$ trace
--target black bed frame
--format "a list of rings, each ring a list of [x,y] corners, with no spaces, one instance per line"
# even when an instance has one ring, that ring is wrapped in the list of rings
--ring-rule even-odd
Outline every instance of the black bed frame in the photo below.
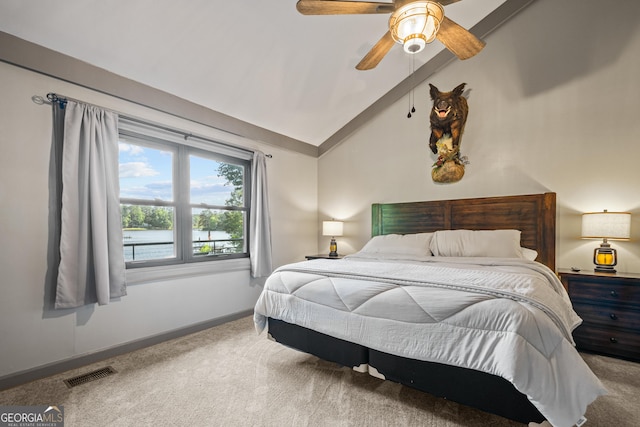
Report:
[[[430,362],[416,360],[388,354],[276,319],[268,318],[269,335],[276,341],[326,360],[348,367],[356,367],[366,363],[374,367],[387,379],[441,397],[522,423],[536,422],[541,423],[545,418],[531,403],[524,394],[515,389],[511,383],[501,377],[470,369]],[[555,228],[556,210],[555,193],[542,194],[408,203],[376,204],[372,205],[372,235],[429,232],[446,229],[518,229],[522,231],[521,241],[523,246],[539,251],[538,261],[555,270]]]
[[[511,383],[501,377],[470,369],[401,357],[378,351],[273,318],[268,318],[269,334],[275,341],[318,357],[347,367],[356,367],[366,363],[376,368],[386,379],[459,403],[526,424],[532,421],[540,423],[545,419],[525,395],[516,390]]]

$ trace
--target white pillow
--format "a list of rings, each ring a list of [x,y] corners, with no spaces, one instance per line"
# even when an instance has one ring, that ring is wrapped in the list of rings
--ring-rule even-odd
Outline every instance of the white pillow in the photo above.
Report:
[[[521,248],[522,254],[522,258],[523,258],[534,262],[538,255],[538,252],[532,249],[531,249],[523,247]]]
[[[521,232],[518,230],[444,230],[440,231],[436,231],[430,243],[430,249],[434,256],[457,257],[489,257],[512,258],[523,258],[523,252],[520,246],[520,238]]]
[[[408,234],[402,235],[396,234],[392,234],[376,236],[369,240],[361,250],[352,256],[356,257],[383,259],[390,259],[423,260],[431,257],[431,252],[429,246],[433,233],[417,233],[415,234]]]

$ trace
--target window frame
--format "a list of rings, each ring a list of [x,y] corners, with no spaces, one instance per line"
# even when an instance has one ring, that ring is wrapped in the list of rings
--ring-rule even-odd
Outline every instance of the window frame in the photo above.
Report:
[[[125,261],[127,271],[142,268],[156,268],[186,264],[204,263],[250,257],[249,226],[251,211],[251,176],[253,152],[224,143],[151,123],[121,117],[119,123],[119,141],[149,148],[173,152],[172,181],[173,201],[154,199],[120,198],[120,205],[125,204],[143,206],[165,206],[174,208],[174,237],[175,257]],[[242,207],[221,205],[193,204],[190,199],[191,184],[190,159],[191,155],[219,162],[241,166],[243,170],[243,203]],[[241,253],[221,254],[211,254],[203,256],[195,256],[193,252],[193,222],[192,213],[194,208],[200,208],[230,211],[244,211],[243,226],[243,249]]]

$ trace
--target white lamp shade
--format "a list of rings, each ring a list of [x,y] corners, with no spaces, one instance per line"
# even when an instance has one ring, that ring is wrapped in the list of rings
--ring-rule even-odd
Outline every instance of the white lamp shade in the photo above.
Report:
[[[586,213],[582,215],[582,238],[596,238],[624,240],[630,239],[631,214],[627,212],[609,212],[605,211],[601,212]]]
[[[334,237],[343,235],[343,222],[339,221],[330,221],[323,221],[323,236],[330,236]]]

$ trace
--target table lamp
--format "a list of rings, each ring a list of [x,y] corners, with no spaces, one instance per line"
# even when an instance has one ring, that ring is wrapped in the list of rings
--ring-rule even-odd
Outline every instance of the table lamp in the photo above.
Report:
[[[343,222],[339,221],[332,220],[330,221],[323,221],[323,236],[331,236],[330,246],[330,250],[329,257],[338,257],[337,244],[335,238],[337,236],[343,236]]]
[[[631,214],[627,212],[609,212],[605,209],[604,212],[598,212],[584,213],[582,216],[582,238],[602,238],[603,241],[600,247],[594,249],[593,261],[595,265],[594,271],[598,272],[616,273],[614,266],[617,265],[617,252],[608,242],[609,239],[616,240],[630,240],[630,234]]]

